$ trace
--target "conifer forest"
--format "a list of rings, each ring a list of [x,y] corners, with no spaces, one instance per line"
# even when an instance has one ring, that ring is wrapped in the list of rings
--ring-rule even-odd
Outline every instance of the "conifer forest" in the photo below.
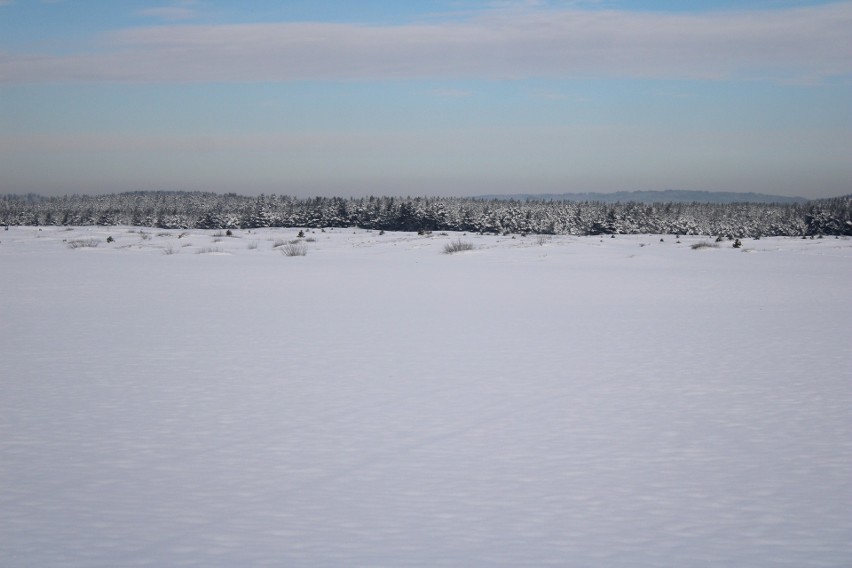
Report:
[[[0,224],[42,226],[130,225],[168,229],[216,229],[278,227],[356,227],[366,229],[401,231],[461,231],[481,233],[593,235],[602,234],[686,234],[736,237],[852,235],[852,195],[797,203],[693,203],[663,202],[535,201],[438,197],[327,197],[299,198],[275,195],[246,196],[203,192],[130,192],[102,195],[73,195],[50,197],[31,194],[0,196]]]

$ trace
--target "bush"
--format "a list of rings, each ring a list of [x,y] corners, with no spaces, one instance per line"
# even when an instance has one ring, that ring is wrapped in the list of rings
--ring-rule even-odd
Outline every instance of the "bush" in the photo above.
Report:
[[[457,241],[446,244],[443,251],[446,254],[452,254],[457,252],[473,250],[475,248],[473,244],[468,242],[462,242],[459,238]]]
[[[68,241],[67,246],[72,249],[83,248],[93,248],[97,247],[99,243],[96,239],[92,238],[86,239],[79,239]]]
[[[719,245],[715,243],[711,243],[706,241],[702,241],[691,245],[691,249],[696,250],[706,248],[719,248]]]
[[[205,248],[198,249],[195,254],[208,254],[219,253],[223,252],[221,248],[217,247],[203,247]]]
[[[286,256],[290,257],[297,256],[306,256],[307,252],[307,248],[304,244],[298,243],[288,243],[281,246],[280,249],[282,253]]]

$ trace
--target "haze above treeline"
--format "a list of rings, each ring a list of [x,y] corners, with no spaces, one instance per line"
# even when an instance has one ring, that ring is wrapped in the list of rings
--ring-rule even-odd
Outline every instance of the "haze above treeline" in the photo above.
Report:
[[[801,197],[773,195],[750,192],[723,192],[676,190],[665,190],[661,191],[622,191],[609,193],[595,192],[530,194],[489,195],[477,196],[478,199],[512,199],[522,201],[571,201],[580,202],[585,201],[607,203],[626,202],[649,203],[765,203],[806,203],[808,199]]]
[[[425,195],[421,197],[446,197],[464,199],[510,201],[556,201],[609,203],[630,202],[651,204],[656,203],[774,203],[784,204],[803,203],[817,199],[830,199],[831,197],[809,199],[797,196],[776,195],[750,192],[699,191],[686,190],[639,190],[635,191],[538,193],[487,194],[468,196]],[[115,192],[99,194],[104,195],[124,193],[157,194],[221,193],[219,192],[154,191],[140,191],[138,192]],[[52,197],[62,197],[62,195],[45,195],[37,192],[25,194],[10,193],[6,195],[17,197],[33,196],[37,199]],[[317,196],[291,196],[303,199],[322,197],[338,198],[344,196]],[[365,197],[404,197],[402,195],[376,194]],[[226,194],[238,194],[245,197],[250,196],[236,192],[226,192]],[[269,195],[288,195],[290,194],[274,192]],[[70,192],[65,195],[81,195],[76,192]],[[410,198],[410,194],[404,196]]]

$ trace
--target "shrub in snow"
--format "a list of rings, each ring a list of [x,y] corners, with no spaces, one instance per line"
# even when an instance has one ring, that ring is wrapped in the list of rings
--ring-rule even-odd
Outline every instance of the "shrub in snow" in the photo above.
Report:
[[[98,240],[91,238],[87,239],[79,239],[68,241],[67,246],[72,249],[83,248],[93,248],[98,246]]]
[[[700,241],[702,242],[695,243],[691,245],[692,250],[696,250],[706,248],[719,248],[719,245],[715,243],[711,243],[706,241]]]
[[[473,250],[475,246],[471,243],[467,242],[462,242],[459,238],[457,241],[446,244],[443,252],[446,254],[452,254],[457,252]]]
[[[734,242],[732,246],[734,247],[732,248],[741,248],[742,246],[742,242],[737,237]]]
[[[304,244],[298,243],[288,243],[280,247],[281,252],[286,256],[290,257],[297,256],[306,256],[307,252],[307,248]]]
[[[112,236],[108,236],[106,240],[107,243],[111,243],[115,241],[114,240]]]
[[[305,236],[305,234],[303,230],[300,230],[298,234],[297,235],[298,238],[304,238]]]

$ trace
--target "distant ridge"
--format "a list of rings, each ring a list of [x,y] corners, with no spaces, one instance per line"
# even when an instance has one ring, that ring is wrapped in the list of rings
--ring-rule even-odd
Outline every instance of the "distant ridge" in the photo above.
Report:
[[[599,193],[595,192],[583,193],[514,194],[506,195],[488,195],[478,196],[473,199],[490,200],[547,201],[590,201],[606,203],[625,202],[654,203],[715,203],[719,204],[736,203],[777,203],[782,204],[807,203],[807,199],[799,197],[792,197],[752,193],[695,191],[681,190],[665,190],[663,191],[623,191],[611,193]]]

